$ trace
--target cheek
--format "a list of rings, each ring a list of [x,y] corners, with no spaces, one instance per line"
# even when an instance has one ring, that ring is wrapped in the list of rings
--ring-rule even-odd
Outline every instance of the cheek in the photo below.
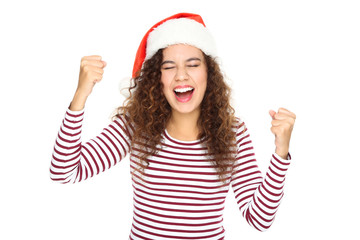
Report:
[[[161,80],[163,90],[161,91],[164,93],[165,97],[169,96],[172,92],[170,88],[170,84],[171,82],[167,80],[169,78],[165,78],[167,77],[162,75]]]
[[[169,86],[171,83],[172,78],[173,80],[173,73],[172,75],[171,71],[166,71],[161,73],[161,78],[160,78],[162,83],[163,83],[164,86]]]
[[[200,78],[199,79],[198,85],[201,89],[204,93],[205,92],[207,87],[207,74],[202,74],[202,77]]]
[[[161,79],[160,79],[163,86],[164,91],[168,86],[169,84],[167,80],[166,82],[166,75],[165,77],[163,73],[161,76]]]

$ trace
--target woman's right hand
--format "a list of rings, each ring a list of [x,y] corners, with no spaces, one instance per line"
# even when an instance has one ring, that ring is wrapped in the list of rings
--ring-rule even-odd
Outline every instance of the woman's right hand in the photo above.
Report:
[[[104,70],[102,69],[106,66],[106,62],[101,60],[101,56],[95,55],[90,56],[84,56],[81,60],[79,78],[78,85],[72,102],[69,108],[74,111],[83,109],[87,98],[90,95],[95,84],[101,81],[103,76]]]

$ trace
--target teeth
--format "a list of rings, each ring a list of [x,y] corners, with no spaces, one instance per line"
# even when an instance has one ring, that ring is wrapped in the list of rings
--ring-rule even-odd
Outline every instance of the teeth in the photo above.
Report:
[[[195,88],[188,87],[186,88],[182,88],[174,89],[175,92],[183,93],[189,91],[193,90]]]

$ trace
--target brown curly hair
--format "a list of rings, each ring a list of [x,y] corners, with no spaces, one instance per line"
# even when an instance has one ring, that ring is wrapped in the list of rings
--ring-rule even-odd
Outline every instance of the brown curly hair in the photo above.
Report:
[[[123,106],[117,108],[114,117],[125,116],[132,125],[134,132],[130,135],[132,148],[140,145],[146,148],[141,151],[144,155],[138,156],[140,160],[138,171],[143,175],[145,167],[144,162],[149,165],[147,157],[157,153],[156,147],[161,141],[164,131],[171,116],[171,107],[168,103],[163,92],[163,85],[161,81],[161,64],[163,60],[163,51],[161,48],[153,57],[144,62],[143,68],[132,81],[132,85],[129,89],[130,95],[126,100]],[[234,110],[230,104],[230,96],[231,90],[225,82],[219,66],[213,58],[203,53],[206,61],[207,71],[207,88],[201,106],[201,112],[198,121],[200,128],[198,139],[205,139],[204,144],[206,145],[211,161],[217,172],[219,178],[222,182],[226,182],[226,174],[232,171],[234,165],[236,153],[236,133],[232,128],[235,122]]]

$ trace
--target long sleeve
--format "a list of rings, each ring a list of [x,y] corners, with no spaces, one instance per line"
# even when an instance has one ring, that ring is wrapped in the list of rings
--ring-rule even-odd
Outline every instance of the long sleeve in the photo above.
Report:
[[[127,126],[125,118],[121,117],[116,119],[104,129],[99,135],[85,143],[82,143],[81,137],[83,117],[84,117],[84,110],[78,111],[72,111],[68,109],[63,120],[59,131],[56,140],[52,156],[50,170],[50,178],[54,181],[62,183],[76,183],[94,176],[115,165],[123,159],[129,151],[130,147],[130,142],[129,137],[131,134],[131,128]]]
[[[238,206],[242,215],[250,225],[260,231],[265,231],[270,227],[274,220],[276,212],[277,211],[283,196],[283,190],[286,172],[290,164],[290,154],[288,155],[288,159],[281,159],[275,152],[271,158],[270,165],[266,173],[265,178],[264,179],[258,167],[249,133],[244,124],[245,123],[241,123],[237,131],[237,160],[235,168],[232,174],[231,183]]]

